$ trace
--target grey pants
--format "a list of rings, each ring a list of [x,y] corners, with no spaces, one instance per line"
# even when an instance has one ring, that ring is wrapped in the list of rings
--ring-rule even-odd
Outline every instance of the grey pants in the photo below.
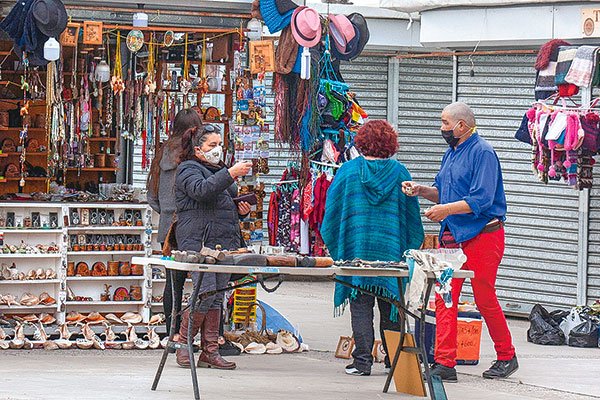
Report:
[[[191,274],[194,286],[194,290],[200,283],[200,288],[199,295],[210,291],[227,287],[228,282],[230,278],[230,274],[204,273],[195,272]],[[224,292],[207,297],[199,303],[196,303],[194,307],[194,311],[199,311],[205,313],[211,309],[221,309],[224,299]],[[202,279],[199,278],[203,275]]]
[[[375,297],[359,293],[355,300],[350,302],[351,317],[351,322],[355,344],[355,348],[352,354],[354,367],[364,372],[370,372],[373,362],[372,350],[374,345],[374,313]],[[388,351],[383,330],[400,331],[400,324],[390,321],[391,304],[378,298],[377,300],[380,313],[380,334],[384,348],[387,355]],[[390,359],[386,354],[385,361],[385,367],[390,367]]]

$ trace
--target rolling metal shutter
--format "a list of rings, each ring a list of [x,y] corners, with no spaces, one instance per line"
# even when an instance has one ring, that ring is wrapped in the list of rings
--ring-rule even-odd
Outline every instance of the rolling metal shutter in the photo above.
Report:
[[[589,224],[588,266],[587,289],[588,304],[600,298],[600,176],[600,172],[598,168],[594,168],[594,172],[595,176],[592,189],[590,191]]]
[[[514,132],[519,126],[524,113],[532,104],[535,73],[533,66],[536,55],[483,55],[473,57],[474,76],[470,76],[471,62],[467,57],[458,57],[458,100],[468,103],[475,112],[481,135],[493,145],[500,159],[503,174],[508,207],[506,231],[506,249],[497,280],[497,290],[502,307],[507,311],[518,313],[528,313],[532,304],[541,303],[547,306],[568,307],[576,304],[577,282],[578,225],[579,194],[562,182],[552,182],[547,185],[538,182],[531,172],[531,151],[529,146],[514,140]]]
[[[452,101],[453,69],[452,58],[409,58],[399,60],[398,126],[399,140],[399,151],[398,158],[409,170],[415,182],[428,185],[432,183],[440,165],[441,160],[447,146],[440,136],[439,131],[441,110]],[[423,222],[427,233],[433,234],[439,232],[439,224],[431,222],[423,217]],[[420,198],[422,211],[431,206],[430,202]]]

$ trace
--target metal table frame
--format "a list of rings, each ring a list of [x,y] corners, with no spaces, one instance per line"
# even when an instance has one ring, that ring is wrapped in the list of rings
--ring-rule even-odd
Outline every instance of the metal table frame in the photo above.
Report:
[[[427,351],[425,345],[425,311],[427,300],[417,314],[408,310],[405,303],[403,278],[408,278],[408,269],[381,268],[337,267],[321,268],[287,267],[228,266],[224,265],[183,263],[154,258],[134,257],[131,263],[147,265],[163,265],[171,275],[174,270],[193,272],[236,273],[256,275],[256,279],[236,285],[199,294],[200,285],[196,285],[191,298],[190,305],[212,295],[266,281],[270,279],[279,278],[289,275],[302,276],[316,276],[328,278],[335,282],[356,290],[362,293],[379,298],[395,306],[399,310],[400,338],[399,345],[391,361],[391,366],[382,392],[387,393],[400,357],[402,352],[416,354],[424,371],[424,377],[427,383],[429,396],[432,400],[436,400],[436,397],[427,360]],[[174,298],[169,340],[168,344],[164,351],[155,376],[151,389],[156,390],[169,354],[173,353],[178,349],[187,347],[190,355],[190,366],[195,399],[200,400],[200,392],[193,353],[192,320],[192,312],[188,326],[187,345],[182,345],[173,341],[177,315]],[[382,297],[338,279],[341,276],[364,276],[395,277],[398,281],[398,285],[400,289],[400,300],[394,300]],[[414,347],[404,346],[404,340],[407,329],[407,316],[413,318],[420,329],[420,345]],[[435,277],[432,273],[428,273],[424,299],[429,299],[435,283]],[[459,270],[454,273],[454,278],[472,278],[473,271]],[[189,304],[178,313],[183,313]]]

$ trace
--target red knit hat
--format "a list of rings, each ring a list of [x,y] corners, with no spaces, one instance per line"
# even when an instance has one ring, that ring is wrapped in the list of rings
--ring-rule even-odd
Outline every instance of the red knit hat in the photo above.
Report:
[[[557,51],[559,46],[570,46],[570,43],[560,39],[553,39],[542,45],[538,53],[535,65],[535,69],[539,71],[544,70],[548,65],[552,58],[556,61],[557,56],[558,52]]]

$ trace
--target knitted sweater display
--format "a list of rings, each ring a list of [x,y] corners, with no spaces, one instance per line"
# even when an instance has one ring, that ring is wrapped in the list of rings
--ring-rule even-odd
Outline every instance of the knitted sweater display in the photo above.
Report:
[[[408,197],[402,193],[401,182],[413,180],[410,174],[403,164],[393,159],[367,160],[362,156],[344,164],[337,173],[328,191],[324,219],[321,228],[321,234],[331,256],[336,260],[351,260],[357,258],[369,261],[400,261],[404,259],[404,251],[411,249],[419,249],[424,239],[424,232],[417,197]],[[360,288],[394,300],[399,300],[399,290],[396,278],[374,277],[340,277],[340,279]],[[341,315],[349,302],[356,298],[358,291],[336,283],[334,299],[335,315]],[[392,308],[391,320],[397,320],[397,309]]]

